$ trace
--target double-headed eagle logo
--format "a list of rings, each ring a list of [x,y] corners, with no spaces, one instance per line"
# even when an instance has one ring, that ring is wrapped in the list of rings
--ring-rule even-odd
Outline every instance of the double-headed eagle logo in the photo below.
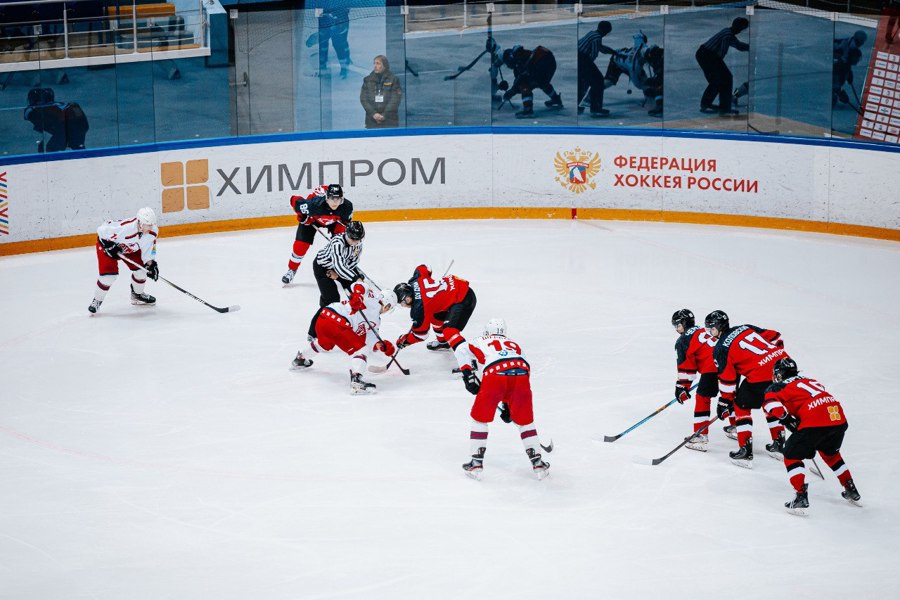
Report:
[[[601,162],[598,152],[591,155],[591,151],[583,151],[580,147],[564,154],[558,151],[553,162],[557,173],[556,180],[560,185],[577,194],[584,192],[587,188],[596,189],[596,182],[591,180],[600,170]]]

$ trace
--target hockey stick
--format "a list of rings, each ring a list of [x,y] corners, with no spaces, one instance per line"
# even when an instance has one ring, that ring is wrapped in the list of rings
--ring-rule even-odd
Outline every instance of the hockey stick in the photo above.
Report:
[[[488,49],[485,49],[471,62],[467,65],[458,67],[458,71],[453,74],[445,76],[444,79],[446,81],[455,79],[465,72],[471,69],[484,55],[488,53]]]
[[[379,370],[375,370],[376,366],[375,365],[369,366],[369,371],[377,373],[386,371],[389,366],[394,362],[404,375],[410,375],[410,371],[402,367],[396,360],[396,356],[399,352],[400,349],[396,349],[393,356],[391,357],[391,361],[384,367],[384,371]],[[381,343],[384,348],[386,344],[373,324],[362,310],[359,310],[360,314],[362,315],[372,332]]]
[[[234,305],[222,308],[210,304],[198,297],[165,278],[160,275],[158,278],[181,292],[214,310],[220,313],[235,312],[241,309],[239,305]],[[140,269],[147,269],[143,266],[139,265],[126,257],[120,255],[119,258],[125,262]]]
[[[613,442],[617,440],[655,416],[678,401],[677,397],[662,406],[652,413],[619,434],[612,436],[604,436],[604,442]],[[691,387],[689,391],[693,391],[699,384],[699,381]]]
[[[698,436],[708,429],[711,425],[720,419],[717,415],[716,418],[710,420],[702,427],[691,435],[687,437],[677,446],[672,450],[663,456],[652,460],[651,465],[655,466],[661,463],[688,443],[694,440]]]
[[[813,456],[811,460],[811,464],[810,471],[819,477],[823,480],[826,480],[815,460],[815,456]]]

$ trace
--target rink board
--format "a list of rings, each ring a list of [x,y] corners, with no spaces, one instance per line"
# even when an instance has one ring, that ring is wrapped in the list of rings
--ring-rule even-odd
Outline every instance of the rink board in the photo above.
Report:
[[[401,131],[320,136],[288,136],[215,140],[206,144],[151,145],[132,151],[52,156],[48,161],[1,165],[4,228],[0,238],[0,255],[89,244],[96,227],[105,219],[126,217],[145,205],[158,211],[163,236],[286,225],[293,223],[289,196],[307,194],[320,183],[341,182],[362,220],[482,218],[585,218],[687,222],[797,229],[900,240],[900,207],[896,193],[900,159],[897,149],[873,145],[724,135],[649,135],[558,130],[537,132],[531,128],[491,129],[473,128],[466,130]]]

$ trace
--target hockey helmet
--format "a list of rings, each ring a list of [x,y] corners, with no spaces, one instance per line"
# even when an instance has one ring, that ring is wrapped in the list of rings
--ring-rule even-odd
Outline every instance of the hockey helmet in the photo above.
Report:
[[[597,32],[602,36],[609,34],[612,30],[612,25],[609,21],[603,20],[598,23],[597,28]]]
[[[695,325],[695,317],[693,313],[690,309],[684,308],[677,311],[673,314],[671,322],[673,327],[677,326],[679,323],[683,326],[685,330]]]
[[[351,221],[346,228],[346,234],[349,239],[359,241],[363,240],[365,236],[365,230],[362,222],[358,221]]]
[[[505,337],[507,329],[505,321],[500,318],[491,318],[485,325],[483,331],[483,336],[501,336]]]
[[[339,198],[343,199],[343,195],[344,195],[342,187],[340,184],[329,184],[326,189],[326,194],[327,198]]]
[[[792,358],[786,357],[788,358],[783,358],[776,362],[773,368],[773,382],[781,382],[797,375],[798,373],[798,368],[796,363]]]
[[[705,324],[706,328],[715,328],[722,334],[730,328],[728,315],[723,310],[714,310],[705,317]]]
[[[397,307],[397,295],[391,290],[382,290],[380,294],[379,301],[383,308],[383,313],[391,313]]]
[[[749,20],[743,17],[738,17],[733,20],[730,30],[735,34],[741,33],[749,27]]]
[[[514,69],[516,64],[516,52],[522,49],[522,45],[515,45],[510,48],[506,49],[503,53],[503,61],[504,65],[511,69]]]
[[[138,210],[136,217],[138,221],[141,225],[148,225],[154,227],[157,225],[157,217],[155,213],[151,207],[145,207]]]
[[[396,298],[397,303],[401,305],[405,305],[406,298],[412,299],[413,295],[413,291],[411,285],[408,283],[403,282],[398,284],[394,287],[393,292]]]

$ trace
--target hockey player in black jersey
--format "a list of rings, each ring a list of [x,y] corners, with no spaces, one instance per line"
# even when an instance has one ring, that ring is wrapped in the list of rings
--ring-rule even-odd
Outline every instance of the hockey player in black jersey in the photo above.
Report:
[[[298,225],[287,272],[282,276],[282,283],[286,285],[291,283],[300,264],[314,240],[317,227],[325,228],[333,235],[343,233],[352,219],[353,205],[349,199],[344,198],[341,184],[331,184],[327,186],[320,186],[307,196],[291,196],[291,206],[297,215]]]

